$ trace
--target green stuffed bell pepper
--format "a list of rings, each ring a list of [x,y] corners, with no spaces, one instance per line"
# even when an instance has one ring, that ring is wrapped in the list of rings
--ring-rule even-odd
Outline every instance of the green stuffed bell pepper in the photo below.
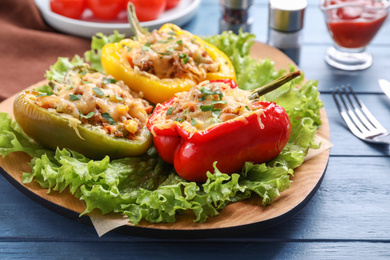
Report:
[[[120,158],[128,156],[137,156],[146,152],[151,144],[151,135],[146,126],[148,115],[152,109],[148,102],[141,98],[137,93],[133,92],[121,81],[117,81],[111,77],[91,70],[86,66],[78,66],[69,71],[61,82],[51,80],[45,91],[23,91],[16,98],[13,106],[15,119],[24,132],[39,143],[51,149],[66,148],[76,151],[90,158],[99,159],[107,155],[113,158]]]

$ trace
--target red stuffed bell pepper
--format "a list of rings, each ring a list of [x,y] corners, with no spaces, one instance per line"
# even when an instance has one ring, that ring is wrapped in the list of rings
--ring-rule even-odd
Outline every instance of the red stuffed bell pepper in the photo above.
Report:
[[[290,136],[291,126],[288,116],[284,109],[272,102],[262,102],[249,100],[247,91],[239,89],[233,80],[221,80],[219,81],[206,81],[186,92],[177,93],[175,97],[164,103],[157,106],[148,121],[147,126],[152,133],[154,144],[160,157],[165,161],[172,164],[179,175],[188,181],[203,182],[207,179],[206,171],[213,172],[213,164],[216,160],[219,171],[229,174],[240,171],[245,162],[261,163],[266,162],[276,157],[285,146]]]

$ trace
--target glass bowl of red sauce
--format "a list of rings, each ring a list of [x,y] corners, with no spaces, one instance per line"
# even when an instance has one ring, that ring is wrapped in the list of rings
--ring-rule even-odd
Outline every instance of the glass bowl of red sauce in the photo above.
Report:
[[[328,49],[325,56],[326,62],[333,67],[344,70],[362,70],[371,66],[373,61],[372,54],[366,50],[366,48],[382,26],[388,15],[390,2],[386,0],[321,0],[320,7],[325,17],[326,24],[329,32],[334,42],[334,46]]]

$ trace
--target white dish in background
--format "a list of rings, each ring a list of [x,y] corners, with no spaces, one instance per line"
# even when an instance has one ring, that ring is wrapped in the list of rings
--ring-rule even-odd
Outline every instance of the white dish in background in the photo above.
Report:
[[[108,21],[104,21],[94,18],[90,10],[86,10],[83,14],[80,20],[68,18],[57,14],[51,11],[49,4],[50,0],[34,0],[41,13],[42,16],[47,23],[52,27],[57,30],[65,33],[87,38],[90,38],[100,31],[105,35],[112,34],[115,29],[120,33],[124,33],[127,37],[133,35],[133,34],[127,21],[126,13],[125,11],[121,12],[116,20]],[[160,28],[164,23],[173,23],[179,26],[183,25],[190,21],[194,16],[200,4],[201,0],[181,0],[178,6],[162,13],[157,20],[142,22],[140,23],[142,27],[145,27],[151,30]]]

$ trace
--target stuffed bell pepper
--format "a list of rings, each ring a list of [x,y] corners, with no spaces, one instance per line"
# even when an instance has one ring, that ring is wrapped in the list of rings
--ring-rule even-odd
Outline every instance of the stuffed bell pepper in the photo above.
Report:
[[[186,180],[198,182],[204,182],[207,178],[206,171],[213,172],[213,163],[217,162],[216,166],[221,172],[230,173],[239,172],[246,162],[260,163],[268,161],[276,157],[284,147],[289,139],[291,128],[290,122],[287,114],[283,108],[272,102],[251,101],[247,91],[239,89],[233,80],[219,80],[217,81],[205,81],[185,92],[178,93],[170,100],[162,104],[157,105],[153,113],[149,119],[147,125],[153,136],[153,142],[160,156],[165,161],[172,164],[179,175]]]
[[[155,30],[150,33],[141,28],[130,3],[130,11],[129,20],[131,24],[131,28],[135,31],[136,40],[125,39],[120,42],[105,45],[102,50],[101,57],[102,65],[107,74],[111,75],[115,78],[123,81],[133,89],[143,93],[144,98],[156,104],[161,103],[173,97],[175,93],[189,90],[192,87],[205,80],[214,80],[224,78],[235,79],[235,72],[230,60],[224,53],[214,46],[204,41],[198,37],[172,24],[164,24],[159,30]]]
[[[146,126],[148,115],[152,109],[148,102],[139,97],[137,93],[133,92],[121,81],[117,81],[111,77],[91,70],[86,66],[76,67],[69,71],[62,82],[54,81],[49,82],[48,90],[43,92],[26,90],[19,94],[14,103],[14,115],[17,122],[27,135],[48,148],[54,149],[58,147],[71,149],[91,158],[102,158],[107,155],[114,158],[144,154],[151,145],[151,136]]]

